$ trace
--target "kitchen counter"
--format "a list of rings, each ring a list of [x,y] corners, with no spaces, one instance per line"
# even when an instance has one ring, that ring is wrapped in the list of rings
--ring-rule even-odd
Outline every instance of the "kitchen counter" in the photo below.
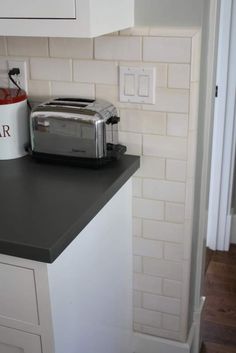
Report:
[[[86,169],[73,166],[40,163],[27,156],[19,159],[8,161],[0,161],[0,195],[1,199],[0,212],[0,253],[42,262],[52,263],[86,226],[135,172],[139,167],[140,159],[135,156],[125,155],[119,161],[115,161],[99,169]]]
[[[0,216],[0,281],[2,290],[0,297],[0,352],[14,353],[18,351],[29,353],[70,353],[74,352],[99,353],[132,353],[132,204],[132,188],[131,177],[139,166],[139,157],[125,155],[118,161],[113,162],[100,169],[95,170],[63,165],[38,163],[29,156],[20,159],[0,162],[0,191],[1,197]]]

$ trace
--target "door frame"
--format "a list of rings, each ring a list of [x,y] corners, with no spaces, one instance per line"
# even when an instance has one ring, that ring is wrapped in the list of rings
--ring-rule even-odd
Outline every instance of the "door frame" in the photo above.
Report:
[[[232,12],[236,8],[233,4],[233,0],[221,1],[220,12],[220,21],[217,66],[217,73],[216,84],[218,87],[218,95],[215,100],[215,107],[211,165],[210,189],[209,198],[208,223],[207,232],[207,245],[210,249],[215,250],[228,251],[230,245],[231,217],[231,205],[234,158],[234,148],[235,144],[234,131],[234,113],[231,112],[234,107],[234,100],[229,99],[230,82],[232,75],[236,75],[236,71],[232,64],[232,37],[233,33]]]
[[[203,133],[203,151],[202,162],[198,164],[201,169],[201,179],[199,189],[194,192],[200,192],[200,200],[195,209],[199,209],[199,215],[196,211],[196,218],[197,216],[196,224],[198,228],[197,252],[196,259],[195,287],[194,290],[194,310],[198,312],[202,302],[202,287],[204,278],[206,243],[206,239],[208,219],[209,180],[210,176],[209,165],[211,161],[212,133],[211,135],[212,123],[214,116],[214,98],[216,78],[216,67],[219,32],[218,28],[219,26],[220,8],[221,0],[210,0],[209,5],[208,34],[206,40],[207,51],[203,54],[206,56],[206,73],[205,86],[206,96],[203,102],[203,113],[204,126]],[[201,159],[200,153],[198,158]],[[195,345],[199,344],[199,340]]]

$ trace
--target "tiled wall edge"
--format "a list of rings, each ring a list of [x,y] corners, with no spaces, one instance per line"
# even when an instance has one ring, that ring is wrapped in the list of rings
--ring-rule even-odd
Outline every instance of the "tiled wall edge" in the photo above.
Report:
[[[198,101],[200,73],[201,49],[201,29],[198,29],[192,38],[191,68],[190,104],[193,104],[190,108],[188,141],[188,148],[190,152],[188,156],[187,169],[188,170],[187,175],[186,187],[187,191],[186,193],[185,216],[184,249],[183,268],[184,268],[182,288],[183,290],[181,300],[181,329],[180,340],[185,341],[187,337],[188,331],[189,300],[191,264],[191,255],[193,223],[193,214],[195,179],[196,152],[197,140],[198,116]],[[191,212],[186,212],[189,207],[191,208]]]
[[[175,37],[192,37],[200,31],[201,29],[202,28],[193,26],[187,27],[157,27],[159,26],[152,27],[140,26],[136,26],[133,28],[127,29],[119,32],[120,35],[125,36],[157,36],[170,37],[168,36]]]

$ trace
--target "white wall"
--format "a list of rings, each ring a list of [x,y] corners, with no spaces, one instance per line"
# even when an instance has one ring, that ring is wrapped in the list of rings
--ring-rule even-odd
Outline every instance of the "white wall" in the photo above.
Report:
[[[202,22],[202,12],[204,0],[135,0],[135,19],[136,25],[165,26],[200,26]]]

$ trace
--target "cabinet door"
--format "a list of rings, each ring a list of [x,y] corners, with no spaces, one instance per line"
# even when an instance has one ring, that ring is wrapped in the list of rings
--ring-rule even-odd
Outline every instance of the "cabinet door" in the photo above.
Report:
[[[42,353],[40,336],[9,328],[0,326],[0,352],[3,353]]]
[[[37,305],[37,299],[35,277],[33,270],[16,266],[0,263],[0,308],[0,317],[6,318],[35,325],[39,324],[38,310]]]
[[[40,19],[47,18],[55,19],[58,18],[63,18],[67,19],[76,17],[75,10],[75,0],[23,0],[20,1],[16,0],[8,0],[1,3],[0,18],[42,18]]]

